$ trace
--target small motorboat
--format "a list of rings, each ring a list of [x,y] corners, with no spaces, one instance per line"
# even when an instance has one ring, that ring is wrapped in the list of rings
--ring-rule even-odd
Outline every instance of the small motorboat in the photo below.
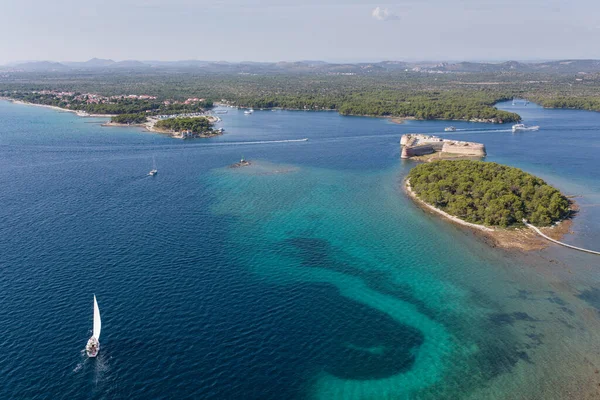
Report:
[[[156,165],[154,157],[153,158],[153,168],[148,174],[149,176],[153,176],[157,175],[158,171],[156,167]]]
[[[88,356],[92,358],[96,357],[99,351],[100,347],[99,339],[101,330],[101,321],[99,309],[97,301],[94,294],[94,309],[93,332],[92,336],[88,341],[85,349]]]
[[[249,110],[244,111],[244,114],[248,115],[253,113],[254,111],[253,109],[249,109]]]
[[[455,132],[457,130],[456,127],[452,126],[449,126],[444,129],[445,132]]]
[[[538,126],[528,126],[524,124],[516,124],[512,126],[512,132],[531,131],[535,131],[539,130],[540,127]]]

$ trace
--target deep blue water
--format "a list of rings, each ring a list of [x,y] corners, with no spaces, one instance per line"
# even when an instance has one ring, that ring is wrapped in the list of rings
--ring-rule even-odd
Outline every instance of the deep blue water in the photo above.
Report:
[[[257,111],[250,117],[235,109],[221,116],[226,134],[217,138],[185,142],[131,128],[104,128],[98,120],[42,108],[0,103],[0,398],[111,398],[299,399],[312,398],[567,398],[567,393],[594,391],[594,368],[600,366],[597,350],[600,294],[597,258],[552,247],[540,253],[523,255],[494,250],[467,232],[419,211],[401,192],[399,183],[414,163],[399,160],[399,135],[410,132],[441,133],[447,122],[413,120],[399,126],[382,119],[340,116],[330,112]],[[460,131],[447,136],[486,143],[489,160],[510,164],[540,175],[567,193],[576,195],[581,209],[567,242],[600,248],[600,113],[544,109],[531,105],[515,107],[528,124],[540,124],[542,130],[513,135],[507,126],[455,122]],[[92,330],[92,293],[97,295],[103,319],[100,357],[90,360],[81,352]],[[256,164],[244,170],[227,167],[243,156]],[[154,156],[160,173],[148,178]],[[307,142],[278,142],[305,137]]]

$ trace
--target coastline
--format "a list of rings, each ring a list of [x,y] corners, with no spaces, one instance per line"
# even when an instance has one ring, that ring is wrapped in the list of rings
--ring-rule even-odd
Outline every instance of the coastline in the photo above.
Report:
[[[278,107],[264,108],[258,108],[250,106],[236,105],[220,102],[214,102],[214,106],[239,109],[244,109],[253,108],[257,110],[268,111],[268,110],[297,111],[301,111],[320,112],[324,111],[329,112],[336,112],[341,116],[367,117],[387,119],[392,123],[401,124],[408,120],[423,121],[427,121],[431,119],[418,118],[413,116],[372,115],[370,114],[341,114],[338,109],[315,109],[293,108]],[[501,121],[494,118],[488,118],[454,119],[434,118],[430,120],[443,121],[454,121],[467,122],[486,123],[502,125],[503,124],[509,124],[522,121],[522,119],[515,121]]]
[[[415,118],[403,117],[389,117],[389,121],[392,123],[397,124],[403,124],[406,120],[410,119],[414,119]]]
[[[5,100],[11,102],[15,104],[40,107],[52,109],[57,111],[75,113],[78,117],[110,118],[116,115],[113,114],[90,114],[84,111],[78,110],[74,110],[60,107],[56,106],[42,104],[32,103],[20,100],[16,100],[11,98],[6,97],[2,97],[1,100]]]
[[[109,118],[116,116],[115,114],[91,114],[76,110],[67,109],[56,106],[32,103],[0,96],[0,100],[8,101],[14,104],[30,106],[34,106],[52,109],[56,111],[67,112],[73,113],[80,117]],[[150,118],[148,122],[136,124],[131,124],[119,123],[108,121],[101,124],[104,127],[140,127],[150,132],[163,134],[167,134],[174,138],[179,138],[175,136],[178,132],[160,129],[155,127],[157,120]],[[197,138],[208,138],[221,135],[223,134],[214,132],[216,133],[210,135],[202,134],[197,136]],[[211,115],[204,116],[212,123],[218,122],[218,118]]]
[[[404,181],[403,187],[408,196],[421,208],[426,211],[430,211],[453,223],[469,229],[478,236],[486,243],[492,247],[498,247],[506,249],[520,250],[525,252],[545,249],[552,244],[527,227],[510,229],[494,228],[465,221],[433,206],[420,199],[412,189],[410,185],[410,181],[407,177]],[[571,233],[572,219],[565,219],[550,227],[539,228],[544,234],[556,240],[561,240],[566,234]],[[576,211],[576,205],[572,202],[571,209]]]
[[[182,137],[178,137],[179,132],[172,131],[158,128],[155,127],[157,120],[151,119],[144,123],[133,124],[117,123],[111,121],[101,124],[101,126],[106,127],[135,127],[144,128],[146,131],[156,133],[163,134],[167,134],[176,139],[183,139]],[[198,135],[194,138],[208,138],[222,135],[224,133],[216,131],[212,131],[215,133],[209,135],[203,134]],[[214,122],[215,117],[206,117],[213,122]]]

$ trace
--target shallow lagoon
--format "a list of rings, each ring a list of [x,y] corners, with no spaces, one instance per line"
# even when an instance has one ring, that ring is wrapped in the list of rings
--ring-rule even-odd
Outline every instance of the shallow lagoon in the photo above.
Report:
[[[422,212],[405,197],[399,185],[413,162],[399,160],[399,136],[405,132],[442,133],[445,121],[409,121],[399,126],[382,119],[340,116],[331,112],[256,111],[251,117],[232,109],[222,116],[225,136],[186,143],[136,129],[102,128],[97,121],[47,109],[0,103],[0,301],[0,330],[3,350],[0,354],[0,397],[139,398],[385,398],[479,399],[536,398],[551,399],[595,397],[600,379],[599,326],[600,289],[597,257],[555,247],[524,255],[490,248],[470,233]],[[540,124],[542,130],[513,135],[506,126],[453,122],[461,130],[445,136],[486,143],[489,160],[510,164],[541,176],[568,194],[577,195],[581,211],[566,242],[597,249],[600,235],[600,114],[506,104],[501,107],[518,111],[528,124]],[[81,352],[91,330],[91,293],[96,293],[103,315],[102,352],[97,360],[88,360]],[[242,156],[257,163],[249,168],[227,168]],[[154,155],[160,175],[147,177]],[[308,138],[308,142],[264,142]]]

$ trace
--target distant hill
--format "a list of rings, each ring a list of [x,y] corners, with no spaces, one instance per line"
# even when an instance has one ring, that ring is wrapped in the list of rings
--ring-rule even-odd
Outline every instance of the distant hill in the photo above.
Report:
[[[65,71],[69,69],[69,67],[61,63],[48,61],[33,61],[31,62],[26,62],[17,64],[10,66],[10,69],[28,71]]]
[[[287,62],[256,62],[248,61],[237,63],[222,61],[183,60],[179,61],[144,61],[132,60],[116,61],[109,59],[94,58],[84,62],[62,62],[40,61],[26,62],[0,67],[3,70],[40,71],[65,71],[81,69],[103,69],[107,70],[124,69],[138,69],[151,68],[181,70],[192,70],[197,69],[209,72],[222,73],[261,74],[283,74],[287,73],[308,74],[372,74],[401,71],[429,73],[529,73],[541,72],[555,74],[600,73],[600,60],[566,60],[531,63],[510,61],[496,63],[482,62],[418,62],[388,61],[372,63],[331,63],[315,60]]]
[[[115,61],[110,59],[105,59],[93,58],[89,60],[84,62],[64,62],[62,63],[72,68],[100,68],[107,67],[115,63]]]
[[[203,67],[210,63],[209,61],[193,60],[168,61],[162,61],[150,60],[148,61],[143,61],[144,64],[147,64],[153,67],[174,68],[198,68]]]
[[[124,60],[126,61],[114,62],[115,63],[109,65],[109,68],[133,69],[138,68],[146,68],[150,67],[150,65],[136,60]]]

